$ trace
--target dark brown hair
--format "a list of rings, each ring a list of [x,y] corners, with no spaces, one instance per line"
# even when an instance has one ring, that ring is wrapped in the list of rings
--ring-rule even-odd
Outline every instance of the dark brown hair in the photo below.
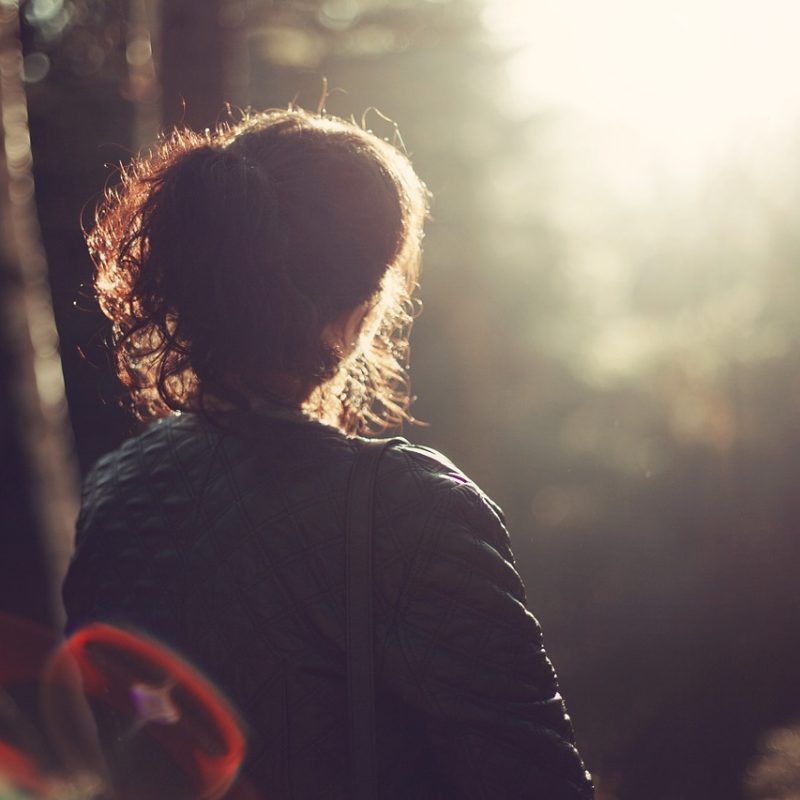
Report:
[[[101,308],[113,324],[113,343],[119,377],[128,386],[139,417],[163,416],[174,411],[210,412],[225,406],[247,407],[264,399],[302,408],[310,415],[350,433],[379,429],[408,419],[407,356],[412,294],[417,282],[427,192],[405,156],[391,144],[342,119],[291,108],[246,115],[239,121],[201,134],[183,129],[161,139],[151,151],[122,169],[120,184],[105,194],[87,241],[96,267],[95,286]],[[346,352],[323,335],[330,325],[364,302],[369,308],[358,342]]]

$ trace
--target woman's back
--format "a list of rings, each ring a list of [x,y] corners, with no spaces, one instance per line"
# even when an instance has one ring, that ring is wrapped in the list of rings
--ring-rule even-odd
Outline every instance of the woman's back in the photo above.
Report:
[[[87,240],[96,266],[94,290],[111,323],[117,369],[140,417],[162,419],[103,459],[87,479],[75,555],[63,592],[72,628],[104,619],[138,626],[178,649],[229,694],[250,728],[247,772],[265,800],[348,797],[347,697],[345,687],[345,503],[349,476],[364,435],[409,421],[408,345],[428,194],[404,153],[345,120],[291,108],[246,115],[240,122],[201,134],[179,129],[122,172],[119,185],[106,195]],[[592,796],[536,622],[528,612],[499,509],[440,455],[404,443],[384,452],[375,488],[374,607],[378,770],[381,800],[439,798],[528,798],[573,800]],[[114,724],[101,732],[114,745]]]
[[[134,625],[177,648],[229,695],[249,728],[246,774],[265,798],[344,798],[348,797],[345,663],[344,517],[347,481],[361,441],[296,413],[269,410],[258,413],[229,412],[217,427],[190,413],[160,421],[100,461],[86,481],[75,556],[63,591],[71,628],[99,619]],[[401,443],[384,454],[376,486],[374,611],[380,798],[586,798],[592,796],[535,619],[524,608],[524,591],[513,562],[499,510],[460,472],[435,452]]]

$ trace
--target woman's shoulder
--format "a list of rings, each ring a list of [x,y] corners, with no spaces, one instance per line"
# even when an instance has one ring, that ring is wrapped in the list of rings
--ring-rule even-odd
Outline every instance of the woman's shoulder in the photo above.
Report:
[[[148,469],[152,463],[164,463],[164,455],[166,451],[185,451],[190,448],[194,450],[207,447],[207,442],[192,416],[176,414],[171,416],[148,422],[125,439],[115,448],[100,456],[88,470],[84,479],[84,487],[107,483],[111,480],[133,476],[137,469]]]
[[[383,456],[379,470],[376,488],[377,515],[399,521],[408,534],[433,537],[443,546],[456,539],[467,539],[487,543],[500,550],[505,558],[512,560],[508,534],[502,509],[469,476],[444,454],[432,448],[415,444],[402,440],[388,449]]]
[[[474,498],[487,506],[503,521],[502,509],[480,488],[481,487],[448,457],[434,448],[412,443],[402,439],[386,450],[379,473],[379,482],[386,487],[400,487],[417,498],[440,494]]]
[[[168,488],[180,480],[182,475],[189,473],[203,461],[204,454],[210,453],[214,446],[212,439],[187,415],[175,415],[151,422],[121,443],[118,447],[101,456],[87,472],[83,480],[80,527],[91,517],[101,514],[108,508],[118,514],[128,500],[134,504],[142,505],[147,502],[148,487],[156,485]]]

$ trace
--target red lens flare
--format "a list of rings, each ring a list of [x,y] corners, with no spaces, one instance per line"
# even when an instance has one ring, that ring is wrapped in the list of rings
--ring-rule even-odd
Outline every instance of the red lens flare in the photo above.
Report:
[[[48,667],[45,683],[45,713],[51,735],[71,769],[104,773],[103,778],[111,785],[114,797],[123,800],[153,800],[157,798],[209,800],[220,797],[232,786],[245,755],[245,739],[236,711],[205,677],[171,650],[147,636],[107,624],[95,623],[77,631],[61,646]],[[78,703],[86,699],[96,732],[94,742],[81,738]]]
[[[0,789],[3,782],[9,783],[18,788],[44,794],[48,788],[48,782],[40,773],[34,761],[19,749],[0,741]]]
[[[55,634],[43,626],[26,619],[0,612],[0,784],[2,797],[6,791],[21,792],[27,797],[44,796],[58,783],[45,743],[36,727],[37,708],[36,699],[41,675],[56,641]]]

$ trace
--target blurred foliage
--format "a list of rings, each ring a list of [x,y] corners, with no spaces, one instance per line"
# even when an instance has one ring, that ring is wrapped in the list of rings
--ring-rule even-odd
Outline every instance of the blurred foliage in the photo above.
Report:
[[[120,45],[124,37],[126,3],[122,0],[22,0],[21,11],[30,38],[26,55],[24,77],[31,84],[45,79],[52,68],[51,81],[65,75],[90,80],[119,81],[125,74],[124,60],[120,58]]]
[[[318,106],[328,80],[327,111],[345,116],[365,114],[366,125],[391,138],[396,120],[416,166],[435,196],[421,293],[426,307],[414,333],[415,415],[431,425],[406,433],[451,455],[504,506],[532,605],[544,627],[588,764],[598,775],[603,798],[741,798],[745,769],[764,730],[787,724],[800,713],[797,580],[800,448],[800,327],[797,313],[800,237],[793,215],[800,199],[797,141],[720,164],[686,186],[648,175],[631,142],[552,110],[522,111],[525,104],[503,89],[505,49],[483,26],[480,0],[218,0],[218,25],[238,37],[230,83],[241,104]],[[51,265],[74,424],[83,465],[116,444],[127,428],[114,404],[115,391],[104,374],[96,313],[77,315],[70,304],[90,275],[76,226],[81,205],[103,184],[102,162],[124,159],[146,100],[131,89],[131,74],[151,53],[131,48],[129,2],[30,0],[22,4],[40,209]],[[75,347],[96,353],[88,362],[75,358]]]

